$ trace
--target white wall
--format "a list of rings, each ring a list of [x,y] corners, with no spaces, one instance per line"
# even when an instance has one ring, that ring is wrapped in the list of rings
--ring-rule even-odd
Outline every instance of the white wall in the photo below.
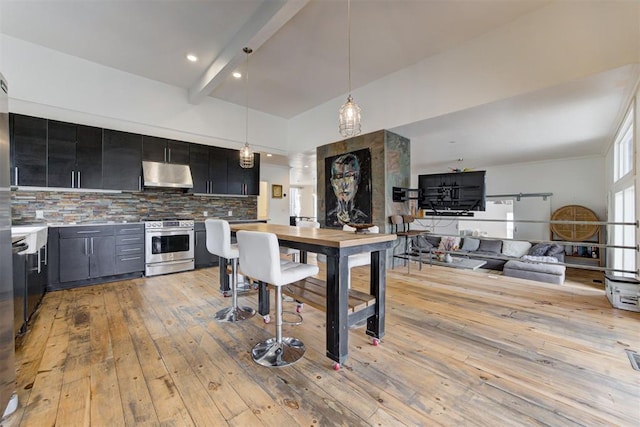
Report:
[[[581,205],[593,210],[602,221],[606,220],[607,188],[605,178],[605,158],[600,156],[574,159],[559,159],[553,161],[526,163],[484,168],[479,168],[475,170],[486,170],[486,195],[497,195],[527,193],[552,193],[551,202],[551,208],[552,212],[565,205]],[[450,217],[438,217],[418,221],[426,228],[433,229],[440,233],[457,234],[458,230],[457,220]],[[419,174],[438,173],[443,171],[422,171],[412,174],[412,187],[417,189],[417,178]],[[463,221],[459,228],[467,228]],[[548,216],[537,220],[546,221]]]
[[[268,184],[268,192],[266,196],[268,200],[268,211],[269,223],[285,225],[289,225],[289,167],[267,164],[261,162],[261,181],[266,181]],[[283,185],[283,198],[271,198],[271,186],[274,184]]]
[[[301,209],[300,216],[305,217],[316,217],[317,213],[314,209],[314,195],[316,190],[314,186],[295,186],[299,188],[300,193],[300,197]]]
[[[245,122],[246,106],[232,104],[208,97],[200,104],[194,106],[188,102],[186,90],[107,67],[4,35],[0,35],[0,44],[3,48],[3,73],[11,85],[9,104],[10,111],[20,113],[114,129],[238,149],[244,144],[246,126]],[[263,147],[269,147],[271,152],[279,153],[273,147],[283,146],[286,138],[286,120],[251,109],[249,123],[249,142],[257,152]]]
[[[640,62],[640,26],[638,22],[640,7],[637,2],[554,2],[508,24],[450,50],[434,56],[353,91],[353,97],[362,109],[362,134],[382,129],[388,129],[530,92],[592,75],[624,65]],[[290,120],[288,133],[289,149],[294,152],[304,151],[338,139],[336,112],[344,101],[346,94],[335,98]]]

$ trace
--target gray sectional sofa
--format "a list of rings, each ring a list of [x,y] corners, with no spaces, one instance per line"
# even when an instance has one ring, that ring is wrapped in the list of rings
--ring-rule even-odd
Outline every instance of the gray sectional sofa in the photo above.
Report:
[[[563,284],[565,275],[564,256],[564,246],[553,243],[533,243],[525,241],[508,240],[466,236],[462,237],[448,236],[441,236],[428,233],[412,238],[412,246],[415,250],[419,249],[424,254],[434,254],[441,251],[449,252],[453,255],[482,260],[486,262],[482,269],[502,270],[505,276],[516,277],[558,284]]]

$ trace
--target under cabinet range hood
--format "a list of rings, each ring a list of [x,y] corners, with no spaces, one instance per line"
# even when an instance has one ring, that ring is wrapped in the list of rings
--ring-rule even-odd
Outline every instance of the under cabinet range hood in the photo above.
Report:
[[[189,165],[185,165],[146,161],[142,161],[144,184],[145,187],[158,187],[181,188],[189,189],[193,187],[193,181]]]

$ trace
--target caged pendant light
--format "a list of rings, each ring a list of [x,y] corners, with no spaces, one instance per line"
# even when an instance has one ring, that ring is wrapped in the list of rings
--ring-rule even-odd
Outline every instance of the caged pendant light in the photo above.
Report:
[[[361,134],[361,112],[360,108],[353,100],[351,93],[351,40],[350,36],[351,32],[350,4],[350,0],[347,0],[348,42],[348,93],[347,102],[339,109],[339,128],[340,134],[344,137],[352,137]]]
[[[246,84],[246,120],[245,139],[245,143],[244,147],[240,150],[239,159],[239,163],[241,167],[246,169],[253,168],[254,164],[254,154],[251,148],[248,143],[249,117],[249,56],[252,52],[252,49],[248,47],[244,47],[243,51],[246,55],[246,67],[245,72],[246,76],[245,80]]]

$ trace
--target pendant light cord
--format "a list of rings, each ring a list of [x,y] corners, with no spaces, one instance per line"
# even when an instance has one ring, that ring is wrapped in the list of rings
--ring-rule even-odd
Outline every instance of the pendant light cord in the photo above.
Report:
[[[350,0],[347,0],[348,6],[348,88],[349,98],[351,95],[351,29],[350,6]]]
[[[246,67],[245,71],[246,77],[245,79],[246,83],[246,111],[245,141],[248,145],[248,139],[249,117],[249,54],[252,53],[252,49],[246,47],[243,49],[246,54]]]

